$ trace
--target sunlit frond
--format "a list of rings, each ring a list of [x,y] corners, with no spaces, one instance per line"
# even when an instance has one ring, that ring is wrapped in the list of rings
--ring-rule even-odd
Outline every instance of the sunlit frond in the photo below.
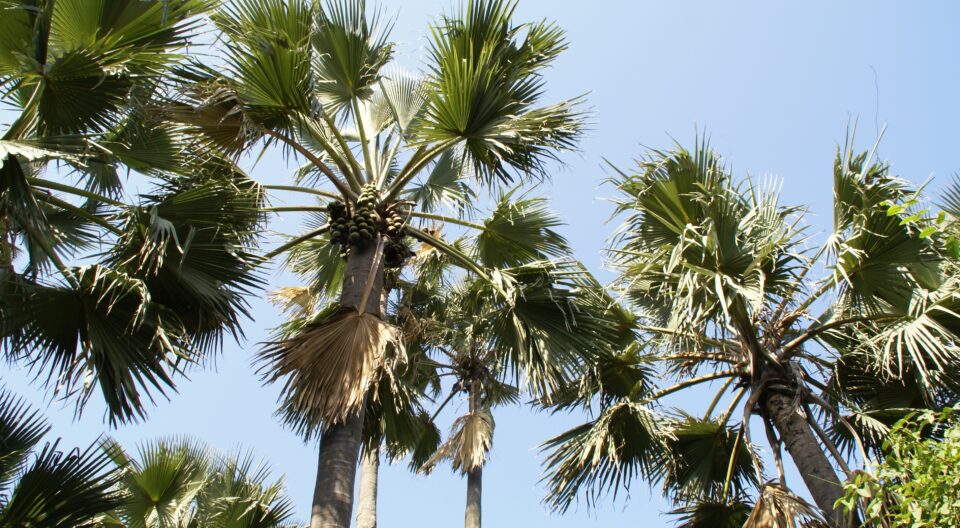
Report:
[[[374,375],[388,346],[402,347],[395,328],[369,313],[358,314],[356,310],[345,310],[326,317],[305,329],[301,334],[286,340],[269,344],[260,354],[261,372],[267,382],[283,381],[281,414],[287,422],[295,425],[305,423],[312,427],[340,422],[358,411],[374,379]]]
[[[667,444],[671,438],[666,420],[640,405],[625,401],[605,409],[597,419],[568,431],[548,441],[541,448],[549,452],[545,462],[547,474],[544,478],[550,490],[545,500],[553,508],[562,512],[568,509],[579,495],[583,494],[589,504],[594,504],[612,490],[614,497],[621,491],[628,491],[635,478],[654,479],[663,473],[664,465],[669,460]]]
[[[546,174],[544,161],[555,157],[557,151],[572,149],[581,132],[583,116],[575,100],[548,106],[536,107],[543,93],[544,83],[539,73],[565,48],[562,31],[545,24],[526,27],[513,24],[511,19],[516,3],[502,0],[470,1],[461,13],[443,18],[440,24],[433,28],[429,85],[424,116],[417,126],[416,136],[424,143],[460,142],[476,174],[484,180],[512,180],[514,173],[542,176]]]
[[[672,437],[668,442],[671,465],[667,472],[664,486],[666,491],[673,494],[681,501],[722,500],[728,471],[731,475],[729,490],[734,497],[743,496],[751,489],[759,485],[754,467],[754,460],[757,456],[735,428],[716,422],[687,416],[673,426]]]
[[[451,431],[447,440],[440,446],[436,452],[424,465],[423,470],[428,472],[441,461],[446,460],[450,461],[455,471],[465,474],[483,467],[488,453],[492,447],[494,427],[494,420],[489,410],[482,410],[459,417],[451,427]]]
[[[817,508],[811,505],[782,486],[775,483],[768,483],[763,486],[760,496],[757,500],[749,517],[744,524],[743,528],[826,528],[828,525]]]

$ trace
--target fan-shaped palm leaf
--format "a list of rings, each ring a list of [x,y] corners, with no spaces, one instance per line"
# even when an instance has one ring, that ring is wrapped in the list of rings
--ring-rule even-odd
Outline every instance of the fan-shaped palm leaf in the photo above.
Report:
[[[668,443],[671,437],[666,421],[643,406],[628,402],[622,402],[605,409],[596,420],[570,430],[547,441],[541,448],[550,451],[545,462],[547,474],[545,478],[550,490],[546,500],[551,507],[561,511],[568,509],[579,493],[584,492],[589,505],[593,504],[604,496],[607,490],[612,490],[614,497],[622,489],[627,491],[636,477],[654,479],[663,474],[665,463],[668,459]]]
[[[738,501],[730,502],[717,502],[702,500],[691,505],[673,510],[669,514],[677,516],[677,528],[742,528],[753,508],[750,504]]]
[[[431,70],[425,113],[415,133],[421,142],[463,141],[465,151],[476,174],[485,179],[512,179],[511,172],[543,174],[542,157],[554,156],[553,152],[571,148],[579,135],[581,115],[572,101],[541,107],[536,106],[543,92],[543,81],[538,72],[549,64],[565,47],[562,32],[546,24],[533,26],[521,37],[524,27],[514,25],[511,20],[516,3],[500,0],[470,1],[459,16],[446,18],[434,29],[431,45]]]
[[[816,508],[792,493],[781,485],[774,483],[768,483],[763,486],[761,494],[757,500],[750,515],[744,524],[743,528],[824,528],[828,526],[821,514]]]
[[[111,463],[110,459],[93,446],[83,451],[77,450],[65,453],[58,450],[58,444],[54,442],[45,446],[18,476],[16,485],[0,512],[0,526],[28,526],[40,528],[59,528],[65,526],[82,526],[97,520],[101,516],[123,503],[125,496],[115,488],[120,476]]]
[[[757,456],[736,429],[718,422],[687,416],[673,427],[671,437],[668,441],[669,454],[671,461],[665,480],[665,489],[681,501],[724,500],[723,491],[728,488],[733,497],[744,496],[750,488],[760,486],[754,468],[754,460]],[[729,487],[725,484],[729,473]]]
[[[0,492],[5,492],[10,486],[14,478],[26,465],[29,453],[40,441],[50,428],[39,412],[30,408],[24,401],[5,389],[0,389]]]
[[[329,315],[307,328],[298,336],[269,345],[261,354],[265,379],[272,382],[284,379],[282,411],[288,421],[316,426],[322,423],[328,425],[339,422],[356,413],[362,404],[388,346],[402,347],[395,328],[369,313],[360,314],[351,309]]]
[[[441,461],[449,459],[455,471],[465,475],[472,471],[482,468],[486,461],[487,455],[492,446],[495,423],[489,410],[480,410],[457,418],[452,426],[449,437],[423,466],[423,470],[429,471]]]

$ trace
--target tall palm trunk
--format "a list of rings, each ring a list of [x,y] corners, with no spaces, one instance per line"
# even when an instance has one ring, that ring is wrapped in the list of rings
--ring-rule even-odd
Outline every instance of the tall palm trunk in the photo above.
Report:
[[[467,475],[467,489],[465,513],[465,528],[481,528],[482,474],[483,470],[482,466],[470,470]],[[480,390],[479,383],[473,381],[470,385],[469,413],[473,414],[479,412],[479,406]]]
[[[765,409],[777,430],[800,473],[806,486],[818,507],[825,512],[832,526],[841,527],[847,526],[842,510],[834,507],[835,502],[843,496],[843,488],[835,470],[818,442],[805,418],[798,413],[792,397],[784,394],[772,393],[766,398]]]
[[[364,411],[363,406],[357,413],[342,423],[328,424],[321,435],[318,466],[311,516],[310,528],[350,528],[357,463],[360,455]],[[340,305],[357,309],[366,297],[364,310],[382,317],[381,298],[383,287],[382,264],[377,245],[372,245],[361,251],[353,249],[347,259]]]
[[[361,460],[360,473],[359,492],[357,503],[356,528],[377,528],[377,512],[378,478],[380,459],[379,446],[371,451],[365,453]]]
[[[467,479],[467,497],[465,513],[465,528],[481,528],[481,508],[482,486],[482,476],[483,468],[481,467],[468,472]]]

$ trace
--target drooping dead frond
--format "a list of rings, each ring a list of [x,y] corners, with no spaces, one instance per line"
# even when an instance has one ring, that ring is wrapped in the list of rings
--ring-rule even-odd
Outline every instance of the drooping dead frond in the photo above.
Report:
[[[281,287],[269,293],[268,298],[271,304],[279,308],[285,312],[303,316],[308,314],[313,305],[313,299],[309,288],[303,287]]]
[[[768,482],[763,487],[761,494],[743,528],[825,528],[829,526],[818,509],[790,491],[780,484],[773,482]]]
[[[326,426],[341,422],[358,411],[379,367],[383,361],[388,345],[403,349],[397,328],[382,321],[372,314],[360,314],[351,309],[340,311],[307,328],[303,333],[290,339],[269,344],[260,354],[261,368],[265,380],[271,383],[283,379],[281,412],[287,422],[307,431],[322,424]]]
[[[495,424],[491,413],[487,409],[462,416],[456,420],[451,428],[451,433],[449,437],[423,466],[422,471],[429,472],[441,461],[448,460],[452,463],[453,469],[464,474],[482,467],[486,460],[486,455],[492,447],[493,434]]]

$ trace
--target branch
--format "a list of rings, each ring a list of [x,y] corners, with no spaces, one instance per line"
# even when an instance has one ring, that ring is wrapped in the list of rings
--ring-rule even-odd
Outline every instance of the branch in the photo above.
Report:
[[[421,212],[411,212],[409,216],[420,218],[440,221],[454,224],[482,231],[486,230],[486,226],[460,219],[443,215]]]
[[[787,486],[783,464],[781,442],[774,431],[769,419],[764,415],[764,427],[768,441],[773,449],[774,458],[778,473],[779,480],[781,485]]]
[[[711,402],[704,416],[704,421],[709,420],[712,414],[719,402],[722,397],[731,384],[737,379],[732,377],[726,381],[719,390]]]
[[[741,426],[747,445],[752,445],[749,420],[753,412],[753,408],[757,403],[763,391],[762,386],[753,393],[744,405]],[[751,458],[757,478],[757,482],[763,482],[763,475],[758,461],[755,456],[751,456]]]
[[[827,244],[825,244],[820,247],[815,255],[809,261],[810,265],[805,268],[796,278],[788,291],[783,295],[783,299],[774,312],[774,314],[771,320],[776,321],[780,319],[789,302],[793,298],[793,294],[803,285],[803,280],[807,274],[816,264],[820,257],[827,248]]]
[[[444,141],[429,151],[422,147],[414,154],[403,169],[399,172],[397,177],[389,188],[385,196],[384,201],[388,201],[396,198],[406,185],[416,177],[420,170],[444,151],[448,148],[457,143],[459,139]]]
[[[722,414],[719,421],[725,425],[728,421],[737,405],[746,393],[748,387],[742,387],[738,392],[723,415]]]
[[[74,275],[64,264],[45,238],[44,238],[37,233],[29,222],[24,222],[14,211],[10,211],[10,213],[24,229],[32,239],[34,239],[68,283],[79,291],[81,285]]]
[[[70,203],[59,199],[54,196],[43,193],[36,193],[33,198],[43,201],[52,205],[68,211],[77,216],[101,226],[119,236],[123,236],[123,231],[104,219]]]
[[[744,428],[749,425],[742,423],[735,439],[734,445],[728,463],[726,475],[723,488],[722,496],[725,501],[728,496],[729,488],[732,480],[733,468],[735,464],[736,454],[740,443],[744,433]]]
[[[365,170],[366,170],[367,177],[364,181],[371,181],[374,177],[374,172],[372,169],[372,163],[370,154],[370,150],[364,125],[360,113],[359,102],[354,98],[352,101],[352,105],[356,123],[360,137],[361,149],[363,153]]]
[[[736,347],[737,345],[733,342],[710,338],[690,332],[685,332],[669,328],[644,325],[638,325],[637,328],[641,330],[657,333],[662,333],[671,335],[688,337],[688,338],[702,341],[709,345],[725,348],[726,347]]]
[[[265,129],[266,134],[277,139],[305,157],[321,171],[342,194],[345,198],[356,199],[357,197],[356,193],[344,184],[331,170],[322,159],[308,149],[292,139],[278,132],[269,129]]]
[[[349,185],[356,192],[360,192],[362,185],[361,181],[362,172],[356,160],[348,146],[340,134],[335,123],[324,112],[322,114],[331,131],[337,139],[340,147],[340,151],[336,150],[324,135],[323,131],[317,131],[312,119],[303,115],[298,113],[300,121],[314,139],[319,142],[327,153],[346,177]],[[346,161],[342,160],[340,154],[348,158]]]
[[[451,390],[450,394],[445,399],[442,403],[430,418],[431,422],[435,421],[440,413],[451,400],[456,393],[457,392]]]
[[[379,236],[373,259],[366,278],[365,287],[359,304],[357,308],[358,314],[362,315],[366,310],[366,306],[369,296],[372,291],[375,276],[378,271],[382,257],[385,237]],[[379,317],[384,317],[385,314],[379,314]]]
[[[302,205],[298,206],[284,206],[263,208],[262,210],[268,212],[277,212],[275,213],[284,212],[325,212],[328,210],[323,206],[313,206]]]
[[[844,417],[831,405],[818,396],[807,391],[804,391],[802,396],[834,416],[834,418],[848,429],[857,445],[865,464],[867,464],[868,469],[872,472],[873,470],[869,457],[861,438],[859,434],[849,421]]]
[[[729,377],[736,376],[740,373],[738,369],[732,369],[713,373],[694,378],[674,385],[666,389],[659,391],[644,399],[644,401],[651,402],[688,387],[714,380]]]
[[[813,417],[813,414],[807,404],[804,404],[804,409],[807,415],[807,422],[820,439],[823,444],[829,451],[843,471],[849,481],[853,476],[852,472],[836,446],[829,438]]]
[[[263,189],[297,192],[316,195],[332,199],[340,200],[344,197],[341,195],[324,191],[300,186],[276,185],[262,185]]]
[[[35,177],[26,177],[28,183],[34,186],[58,191],[74,195],[83,197],[101,202],[121,208],[129,207],[124,203],[103,195],[68,185]]]
[[[880,321],[890,319],[897,319],[899,316],[858,316],[835,320],[815,327],[811,327],[802,334],[784,346],[779,355],[781,360],[789,358],[791,353],[806,341],[832,329],[848,324],[860,322],[875,321]]]
[[[438,249],[462,264],[467,269],[475,273],[480,277],[492,283],[492,278],[474,262],[461,252],[452,246],[440,239],[412,226],[405,226],[411,236]],[[506,297],[507,293],[503,291],[497,286],[495,286],[499,292]]]
[[[318,229],[297,237],[264,255],[261,259],[262,263],[264,263],[272,259],[282,253],[300,244],[318,236],[328,231],[329,227],[325,226]]]

